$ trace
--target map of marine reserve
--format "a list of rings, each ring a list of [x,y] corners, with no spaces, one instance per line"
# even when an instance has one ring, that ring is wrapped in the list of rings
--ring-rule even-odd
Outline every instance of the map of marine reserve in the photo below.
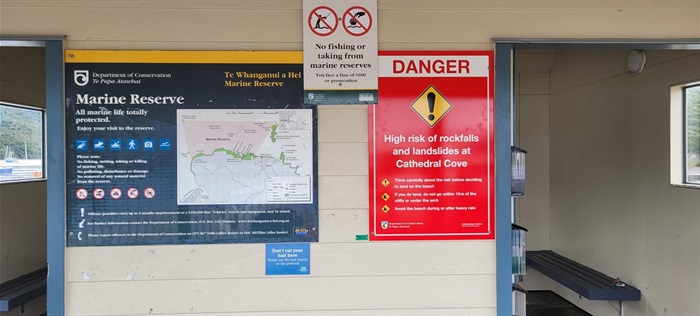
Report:
[[[313,180],[313,146],[312,111],[308,109],[292,110],[266,110],[256,109],[234,110],[177,110],[177,147],[178,205],[231,204],[265,204],[312,203]]]

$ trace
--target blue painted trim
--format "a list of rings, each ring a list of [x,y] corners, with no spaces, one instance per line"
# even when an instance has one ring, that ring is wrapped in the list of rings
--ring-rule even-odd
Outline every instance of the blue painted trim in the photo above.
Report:
[[[496,218],[496,276],[497,294],[496,300],[497,316],[512,316],[512,283],[511,250],[511,156],[512,132],[511,103],[513,95],[512,86],[512,44],[496,44],[495,59],[495,150]]]
[[[65,156],[64,151],[65,147],[64,126],[64,88],[63,84],[64,72],[64,53],[62,40],[47,40],[45,46],[46,68],[47,150],[47,256],[49,271],[47,281],[47,309],[48,315],[65,315],[65,235],[64,231],[65,223]]]

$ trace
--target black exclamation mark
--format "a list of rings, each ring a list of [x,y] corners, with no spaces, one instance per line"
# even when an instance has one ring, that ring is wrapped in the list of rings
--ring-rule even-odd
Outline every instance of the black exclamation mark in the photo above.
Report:
[[[435,104],[435,93],[431,92],[427,94],[427,96],[428,106],[430,114],[429,114],[428,118],[431,122],[432,121],[435,119],[434,113],[433,115]]]

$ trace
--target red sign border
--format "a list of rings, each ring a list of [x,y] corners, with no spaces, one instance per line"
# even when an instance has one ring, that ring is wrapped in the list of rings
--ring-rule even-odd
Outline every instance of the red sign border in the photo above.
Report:
[[[375,236],[379,224],[374,213],[381,211],[380,207],[377,203],[376,191],[379,181],[375,173],[375,162],[377,158],[374,150],[376,133],[373,129],[377,127],[373,124],[375,116],[372,108],[380,105],[369,105],[368,110],[368,124],[370,129],[368,138],[369,156],[369,231],[370,241],[420,240],[495,240],[495,234],[495,113],[494,100],[495,94],[494,51],[481,50],[475,51],[379,51],[377,56],[423,56],[427,57],[442,56],[487,56],[489,67],[488,75],[487,102],[490,115],[489,140],[488,171],[490,180],[488,186],[489,194],[488,199],[489,209],[487,231],[483,233],[447,234],[429,234],[399,235],[395,234],[379,236]]]

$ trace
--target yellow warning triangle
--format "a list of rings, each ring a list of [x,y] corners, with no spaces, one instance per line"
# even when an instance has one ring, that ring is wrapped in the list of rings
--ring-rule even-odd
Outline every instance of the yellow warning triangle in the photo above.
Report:
[[[411,108],[432,128],[452,107],[452,105],[432,84],[411,104]]]

